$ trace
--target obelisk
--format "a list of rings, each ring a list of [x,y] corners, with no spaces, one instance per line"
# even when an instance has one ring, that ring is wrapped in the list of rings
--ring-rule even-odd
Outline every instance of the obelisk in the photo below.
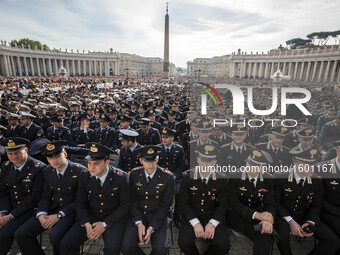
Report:
[[[164,47],[164,51],[163,70],[163,77],[165,78],[169,78],[170,73],[169,70],[170,66],[169,57],[169,20],[168,9],[168,5],[169,3],[167,1],[166,6],[165,24],[165,28]]]

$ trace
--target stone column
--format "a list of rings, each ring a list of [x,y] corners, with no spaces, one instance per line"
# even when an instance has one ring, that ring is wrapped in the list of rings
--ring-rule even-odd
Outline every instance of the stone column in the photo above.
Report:
[[[103,62],[99,61],[99,75],[102,76],[102,63]]]
[[[20,61],[20,57],[18,55],[16,58],[17,61],[18,71],[19,76],[22,76],[22,70]]]
[[[287,75],[290,76],[292,77],[290,78],[293,78],[291,73],[292,67],[292,62],[287,63],[289,64],[288,71]]]
[[[297,75],[298,67],[298,62],[295,63],[294,73],[293,80],[297,80],[297,76],[296,78]]]
[[[51,77],[53,73],[51,60],[49,57],[48,61],[48,65],[49,69],[48,67],[49,71],[48,73]]]
[[[332,74],[331,72],[330,82],[333,82],[335,77],[334,78],[335,75],[337,63],[337,60],[335,60],[333,65]],[[340,73],[340,70],[339,71]]]
[[[114,61],[115,65],[115,75],[119,75],[119,62],[118,61]]]
[[[37,66],[38,76],[42,76],[41,75],[40,63],[39,58],[36,58],[36,59]]]
[[[321,63],[321,64],[318,76],[318,80],[316,81],[320,82],[322,77],[322,73],[324,62],[323,60]]]
[[[309,61],[308,64],[306,74],[305,81],[308,81],[309,79],[310,70],[311,66],[311,61]]]
[[[57,59],[54,59],[55,65],[55,76],[58,76],[59,74],[58,66]]]
[[[26,76],[30,75],[28,74],[27,59],[26,57],[23,57],[24,68],[25,76]]]
[[[260,62],[259,65],[259,71],[258,76],[261,77],[263,76],[263,67],[264,63],[262,62]]]
[[[92,61],[89,61],[89,76],[92,76]]]
[[[109,65],[108,62],[109,61],[105,61],[104,67],[105,69],[105,76],[108,76],[109,72],[108,71],[109,67],[107,66]]]
[[[258,76],[258,64],[256,61],[254,64],[254,77]]]
[[[72,59],[72,71],[73,75],[76,75],[75,66],[75,61],[76,60]]]
[[[282,72],[283,77],[285,74],[286,66],[286,62],[284,62]]]
[[[335,81],[340,82],[340,70],[339,68],[337,79],[337,80]]]
[[[12,71],[14,77],[15,75],[16,77],[17,73],[15,65],[13,56],[10,56],[10,60],[12,67]]]
[[[269,67],[269,63],[267,60],[265,67],[264,78],[267,78],[268,76],[268,75],[269,69],[268,71]]]
[[[83,60],[83,74],[85,77],[86,73],[86,60]]]
[[[314,81],[316,78],[316,72],[318,63],[319,62],[315,61],[312,75],[311,80],[312,81]]]
[[[33,58],[31,56],[30,59],[30,64],[31,68],[30,68],[32,76],[36,75],[35,74],[34,66],[33,62]]]
[[[5,76],[10,76],[9,67],[8,59],[6,58],[9,56],[5,55],[4,56],[4,62],[5,72]]]
[[[272,77],[271,76],[274,72],[273,73],[274,67],[274,62],[271,62],[271,64],[270,73],[268,78]]]
[[[80,61],[78,58],[77,63],[78,71],[78,75],[81,75],[81,69],[80,65]]]
[[[44,76],[47,76],[47,72],[46,63],[44,58],[40,59],[42,60],[43,66]]]
[[[300,74],[299,80],[302,80],[304,72],[304,66],[305,62],[302,62],[301,68],[300,71],[301,69]]]
[[[96,69],[97,62],[95,59],[93,63],[94,63],[94,76],[97,76],[97,67]]]
[[[327,81],[329,76],[330,62],[329,60],[327,63],[326,70],[324,74],[324,81]]]
[[[66,61],[66,67],[68,75],[70,75],[71,74],[70,69],[69,60],[68,59],[64,60]]]

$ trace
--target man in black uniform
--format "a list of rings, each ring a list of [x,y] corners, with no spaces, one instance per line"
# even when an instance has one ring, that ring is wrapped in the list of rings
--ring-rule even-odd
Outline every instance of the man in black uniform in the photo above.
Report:
[[[281,165],[289,168],[292,162],[291,161],[291,156],[287,147],[283,145],[284,140],[288,132],[288,128],[279,126],[277,127],[272,128],[271,133],[270,135],[269,133],[269,142],[264,143],[260,143],[256,145],[257,148],[262,150],[265,151],[270,154],[273,159],[272,166],[281,166]]]
[[[166,121],[164,121],[163,125],[164,127],[168,127],[168,128],[176,130],[177,126],[177,122],[178,123],[176,120],[177,112],[172,110],[169,110],[168,115],[168,120]]]
[[[160,135],[158,130],[154,128],[150,127],[150,120],[146,118],[142,118],[138,120],[140,127],[140,128],[136,130],[139,134],[138,138],[137,140],[139,144],[143,146],[152,145],[158,145],[160,142]]]
[[[16,137],[18,138],[8,138],[2,141],[1,144],[6,150],[9,161],[5,162],[1,167],[0,180],[0,255],[6,255],[12,245],[15,231],[33,215],[34,209],[41,197],[43,190],[43,171],[46,166],[44,163],[29,156],[27,152],[30,143],[27,139]]]
[[[151,239],[152,249],[151,254],[166,255],[169,250],[168,235],[169,223],[171,216],[171,207],[173,202],[174,188],[174,177],[171,172],[162,168],[157,165],[160,151],[159,146],[147,146],[138,149],[140,161],[143,166],[133,169],[130,173],[130,181],[132,196],[132,204],[131,217],[127,223],[123,239],[122,250],[125,255],[145,254],[138,245],[138,241],[142,245],[147,244]]]
[[[60,254],[60,240],[66,233],[73,224],[75,220],[75,201],[79,177],[80,173],[85,169],[85,167],[67,160],[67,153],[64,148],[68,141],[53,141],[44,145],[40,149],[41,153],[46,157],[50,165],[44,170],[44,191],[37,210],[37,213],[15,232],[15,239],[18,244],[22,254],[45,254],[36,238],[36,236],[49,229],[53,229],[49,236],[55,254]]]
[[[7,116],[8,120],[8,124],[6,127],[7,129],[4,134],[4,137],[8,138],[9,137],[16,137],[20,136],[22,126],[19,124],[19,120],[20,116],[18,114],[12,113],[8,113]]]
[[[148,118],[150,121],[150,127],[152,127],[156,129],[160,132],[162,127],[162,125],[158,122],[155,120],[155,113],[153,109],[148,110],[145,114],[145,118]]]
[[[336,144],[336,157],[328,161],[323,162],[318,165],[317,168],[322,173],[321,175],[323,179],[323,203],[320,218],[337,236],[340,240],[340,202],[339,198],[340,194],[340,144],[339,140]],[[339,254],[340,250],[339,248],[336,254]]]
[[[245,140],[247,136],[247,127],[243,126],[243,124],[236,124],[238,125],[233,125],[231,129],[231,136],[233,140],[232,142],[224,145],[220,147],[221,153],[221,155],[220,164],[224,166],[229,166],[229,165],[234,168],[239,169],[240,167],[245,165],[249,154],[250,149],[254,147],[249,144],[245,144]]]
[[[270,254],[272,240],[270,235],[272,234],[275,215],[274,181],[271,176],[264,172],[264,167],[273,162],[271,155],[265,151],[260,150],[255,148],[251,150],[250,154],[247,159],[246,167],[237,172],[230,174],[228,196],[229,194],[229,208],[227,218],[227,224],[234,230],[245,235],[254,242],[253,249],[253,254]],[[256,232],[254,228],[258,223],[262,228],[261,232]]]
[[[183,173],[179,196],[181,224],[180,225],[178,241],[180,249],[185,254],[196,255],[200,254],[195,244],[195,238],[211,239],[212,243],[208,250],[205,254],[226,254],[230,247],[225,220],[225,216],[228,204],[227,199],[227,181],[226,177],[223,173],[217,172],[213,168],[217,164],[218,151],[216,147],[209,144],[197,146],[198,158],[197,156],[198,166],[194,169],[190,169]]]
[[[51,119],[53,126],[47,128],[46,133],[46,138],[51,141],[63,140],[70,141],[71,133],[69,128],[64,126],[64,121],[61,115],[54,115]]]
[[[50,118],[46,115],[46,113],[47,107],[43,105],[39,105],[37,108],[37,115],[35,119],[34,118],[34,123],[41,127],[44,131],[45,132],[48,127],[51,126]]]
[[[119,141],[120,139],[122,146],[120,149],[119,154],[119,159],[118,168],[124,170],[125,172],[129,172],[134,168],[140,166],[141,166],[141,164],[137,156],[136,148],[137,149],[141,147],[136,141],[138,134],[136,131],[131,130],[127,130],[121,129],[120,131],[119,129],[120,135]]]
[[[82,243],[88,239],[95,240],[102,236],[104,241],[104,255],[113,254],[119,255],[122,238],[126,221],[126,216],[130,209],[131,198],[128,179],[128,175],[119,169],[109,165],[109,155],[115,153],[111,149],[98,143],[87,143],[85,147],[89,148],[89,155],[85,157],[88,161],[88,169],[84,170],[80,176],[76,201],[77,221],[62,239],[60,245],[60,253],[69,255],[78,254],[78,250]]]
[[[100,123],[100,127],[95,129],[94,132],[93,136],[93,140],[114,150],[118,149],[121,146],[118,146],[118,136],[113,128],[109,127],[108,125],[110,121],[110,118],[105,114],[101,114],[99,119]]]
[[[312,148],[301,152],[297,152],[293,156],[293,166],[288,173],[284,172],[276,177],[274,191],[275,189],[276,205],[278,217],[275,222],[274,226],[280,237],[279,248],[282,254],[292,254],[290,243],[290,233],[300,237],[310,237],[314,235],[319,241],[310,254],[334,254],[339,248],[339,243],[338,238],[335,233],[322,222],[319,218],[322,205],[322,180],[313,174],[313,166],[315,162],[316,149]]]
[[[42,128],[36,124],[32,123],[35,118],[35,116],[29,113],[23,112],[20,113],[21,131],[19,136],[24,138],[32,142],[36,139],[40,138],[43,136],[44,132]]]
[[[77,147],[84,147],[86,143],[94,141],[93,140],[93,136],[94,130],[89,128],[90,122],[90,118],[88,114],[81,114],[83,115],[79,116],[78,121],[80,121],[80,127],[74,128],[71,132],[71,137],[69,143],[70,146]]]

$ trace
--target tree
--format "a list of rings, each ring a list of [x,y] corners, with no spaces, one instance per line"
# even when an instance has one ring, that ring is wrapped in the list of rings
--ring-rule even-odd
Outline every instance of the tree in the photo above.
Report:
[[[311,42],[311,40],[310,39],[294,38],[293,39],[286,41],[286,43],[291,49],[295,49],[299,46],[303,46],[306,45],[306,44]]]
[[[42,42],[32,40],[27,38],[23,38],[18,41],[16,40],[12,40],[10,43],[11,47],[13,47],[17,46],[18,48],[22,48],[22,47],[27,49],[30,47],[31,49],[35,49],[35,47],[39,50],[43,49],[45,51],[50,51],[50,48],[45,44],[40,43]]]

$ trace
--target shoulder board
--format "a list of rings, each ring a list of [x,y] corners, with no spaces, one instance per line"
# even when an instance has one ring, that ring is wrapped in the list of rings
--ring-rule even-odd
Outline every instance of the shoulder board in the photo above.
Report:
[[[170,174],[168,175],[172,175],[172,172],[163,168],[160,169],[165,173]]]
[[[218,145],[218,142],[217,142],[213,140],[211,140],[211,143],[217,145]]]
[[[36,168],[40,166],[40,163],[39,162],[34,165]]]
[[[219,148],[223,148],[229,146],[230,146],[231,143],[228,143],[223,145]]]
[[[250,148],[254,148],[254,146],[248,143],[246,143],[246,146]]]
[[[257,143],[256,146],[267,145],[267,142],[263,142],[261,143]]]
[[[226,178],[227,176],[227,174],[223,172],[216,172],[216,175],[221,178]]]
[[[197,142],[197,139],[193,140],[188,143],[193,143]]]
[[[191,172],[195,169],[190,169],[185,171],[182,173],[182,175],[183,177],[190,176]]]
[[[10,161],[7,161],[4,163],[7,167],[10,163]]]
[[[86,169],[83,170],[84,173],[87,173],[88,171],[87,167]]]
[[[283,148],[289,150],[291,150],[289,148],[284,145],[282,145]]]
[[[131,169],[131,171],[139,170],[143,168],[144,167],[141,166]]]

